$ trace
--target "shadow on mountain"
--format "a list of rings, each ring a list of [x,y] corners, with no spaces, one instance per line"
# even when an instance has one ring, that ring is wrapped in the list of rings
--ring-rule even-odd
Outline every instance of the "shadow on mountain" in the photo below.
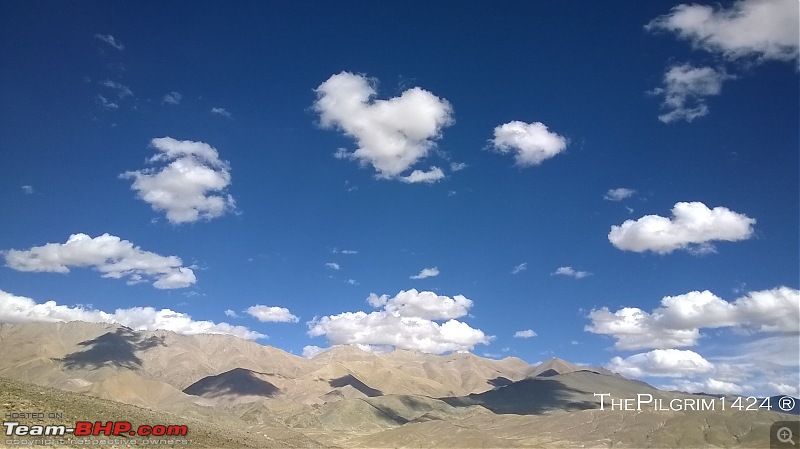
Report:
[[[138,333],[128,328],[122,327],[115,331],[106,333],[91,340],[86,340],[78,344],[87,348],[87,349],[69,354],[59,359],[53,359],[62,363],[66,369],[98,369],[107,366],[134,370],[142,368],[142,361],[135,352],[147,350],[157,346],[166,346],[163,337],[155,336],[144,338]]]
[[[271,383],[261,378],[263,374],[242,368],[237,368],[218,375],[204,377],[183,390],[184,393],[207,398],[214,398],[222,396],[256,396],[271,397],[280,392],[280,389]]]
[[[574,411],[599,408],[598,402],[591,399],[594,394],[566,385],[562,380],[543,377],[534,377],[511,383],[501,388],[478,394],[472,394],[468,396],[443,398],[440,399],[452,406],[461,407],[476,405],[480,405],[498,414],[542,414],[551,410]]]
[[[487,382],[495,388],[499,388],[504,387],[513,383],[513,381],[505,377],[501,376],[493,379],[491,379]]]
[[[379,390],[375,389],[368,386],[358,379],[350,374],[328,381],[330,386],[336,388],[344,387],[349,385],[368,397],[382,396],[384,394]]]

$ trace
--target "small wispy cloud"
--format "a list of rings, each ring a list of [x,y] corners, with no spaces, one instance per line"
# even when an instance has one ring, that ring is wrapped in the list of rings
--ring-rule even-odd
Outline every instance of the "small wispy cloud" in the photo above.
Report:
[[[517,274],[522,271],[525,271],[527,268],[527,262],[524,262],[514,267],[511,273],[513,274]]]
[[[461,162],[452,162],[450,165],[451,172],[455,172],[460,171],[468,167],[469,166],[465,163]]]
[[[224,312],[226,316],[233,318],[237,318],[239,317],[237,313],[234,311],[230,309],[228,309]]]
[[[114,110],[119,108],[119,105],[113,102],[114,101],[109,101],[107,98],[102,95],[98,94],[95,98],[97,104],[104,109],[109,110]]]
[[[107,79],[100,83],[101,85],[116,91],[119,98],[124,98],[129,96],[133,96],[132,90],[127,86],[123,84]]]
[[[219,107],[214,107],[211,109],[211,113],[214,114],[230,119],[232,118],[232,114],[230,112],[223,108]]]
[[[410,276],[410,279],[425,279],[425,278],[438,276],[440,272],[439,271],[437,267],[433,267],[431,268],[426,268],[422,269],[420,273],[416,275]]]
[[[657,118],[664,123],[670,123],[681,120],[691,122],[696,118],[705,116],[709,114],[709,109],[706,101],[707,97],[719,95],[724,81],[736,77],[727,74],[723,69],[717,69],[710,67],[694,67],[689,64],[671,66],[664,75],[663,79],[664,87],[656,88],[646,93],[653,95],[662,95],[664,98],[661,106],[666,112]]]
[[[120,51],[123,51],[125,47],[122,43],[116,40],[113,35],[108,34],[108,35],[95,34],[94,37],[95,38]]]
[[[162,100],[162,103],[170,104],[175,105],[179,104],[182,98],[182,95],[178,92],[174,91],[165,95]]]
[[[531,329],[528,329],[524,330],[518,331],[514,334],[514,338],[523,338],[525,339],[535,337],[538,335],[536,332]]]
[[[325,263],[326,267],[330,268],[334,270],[340,270],[340,265],[337,263],[333,262]]]
[[[358,250],[354,250],[346,249],[340,250],[337,248],[333,248],[332,253],[337,254],[342,254],[349,255],[358,254]]]
[[[345,281],[344,282],[351,285],[359,285],[359,284],[356,280],[352,279],[348,279]]]
[[[570,266],[564,266],[559,268],[554,272],[550,275],[560,275],[573,277],[579,279],[592,275],[592,273],[585,271],[579,271]]]
[[[34,189],[33,186],[29,185],[22,185],[21,188],[23,192],[24,193],[29,195],[34,193]]]
[[[604,196],[604,199],[610,201],[620,201],[624,199],[628,198],[634,195],[636,191],[632,189],[620,187],[621,188],[617,188],[608,190]]]

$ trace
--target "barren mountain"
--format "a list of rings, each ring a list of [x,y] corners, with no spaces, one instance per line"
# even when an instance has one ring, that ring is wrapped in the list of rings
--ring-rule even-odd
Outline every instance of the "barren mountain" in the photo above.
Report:
[[[136,406],[149,411],[246,432],[253,444],[269,447],[325,445],[339,447],[464,447],[615,446],[626,447],[769,446],[767,434],[770,424],[790,417],[784,414],[763,410],[750,412],[718,409],[701,411],[649,410],[611,410],[607,397],[602,409],[596,393],[606,393],[615,398],[635,398],[637,394],[647,394],[666,403],[673,400],[683,403],[711,397],[663,391],[600,368],[580,366],[555,358],[533,367],[518,359],[491,360],[464,353],[437,356],[400,350],[378,355],[352,347],[336,347],[307,360],[280,350],[225,335],[180,335],[165,331],[141,332],[119,326],[73,322],[69,323],[0,324],[0,376],[110,400],[122,410]],[[34,385],[13,383],[15,391],[26,392],[24,407],[34,410],[51,410],[54,398],[89,397],[47,392],[38,403]],[[94,419],[96,412],[74,411],[73,419]],[[17,409],[22,393],[7,401],[11,409]]]

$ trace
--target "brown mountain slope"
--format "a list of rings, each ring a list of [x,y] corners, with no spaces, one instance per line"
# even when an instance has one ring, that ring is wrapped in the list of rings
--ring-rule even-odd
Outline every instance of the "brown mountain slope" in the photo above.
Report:
[[[23,425],[39,424],[44,425],[61,425],[72,426],[77,421],[127,421],[134,425],[186,425],[188,429],[187,439],[190,443],[187,447],[248,447],[261,448],[322,447],[319,443],[289,429],[270,432],[268,428],[249,425],[240,420],[223,420],[216,422],[212,419],[200,420],[184,416],[134,406],[118,402],[79,394],[0,377],[0,413],[4,414],[13,412],[30,411],[63,414],[61,419],[22,418],[17,420]]]

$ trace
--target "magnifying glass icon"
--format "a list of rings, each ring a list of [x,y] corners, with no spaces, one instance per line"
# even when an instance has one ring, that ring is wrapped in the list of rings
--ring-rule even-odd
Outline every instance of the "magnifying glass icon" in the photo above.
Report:
[[[795,446],[795,444],[792,440],[793,434],[790,428],[786,427],[782,427],[777,430],[776,434],[776,438],[782,443],[789,443]]]

